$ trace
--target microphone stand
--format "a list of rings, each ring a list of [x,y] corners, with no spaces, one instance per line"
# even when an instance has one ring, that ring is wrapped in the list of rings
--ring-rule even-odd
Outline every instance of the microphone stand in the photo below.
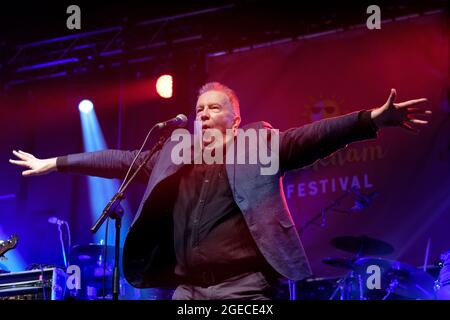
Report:
[[[157,151],[161,148],[168,137],[168,133],[162,134],[159,140],[145,157],[142,162],[137,168],[131,176],[111,199],[102,211],[102,213],[94,225],[90,229],[91,233],[96,233],[107,218],[115,219],[115,255],[114,260],[113,283],[113,287],[112,300],[118,300],[119,296],[119,274],[120,276],[119,267],[120,243],[120,234],[122,218],[124,210],[119,203],[124,199],[124,193],[125,191],[141,169],[142,169],[155,153]],[[142,148],[135,158],[136,160],[141,153]]]
[[[64,221],[64,222],[56,224],[58,225],[58,228],[60,240],[62,251],[63,258],[64,262],[64,268],[65,266],[66,270],[69,265],[68,256],[69,258],[71,242],[70,239],[70,230],[67,222]],[[62,225],[63,224],[66,226],[67,230],[67,240],[68,244],[69,252],[66,253],[66,246],[65,244],[63,232],[61,227]]]
[[[339,212],[346,212],[348,211],[344,211],[337,208],[344,199],[349,195],[351,191],[348,190],[340,196],[327,206],[321,209],[321,211],[312,218],[304,223],[300,229],[299,228],[299,233],[302,234],[310,225],[315,224],[317,220],[321,219],[322,220],[321,227],[325,227],[326,223],[326,213],[331,210],[333,210]]]
[[[370,200],[366,200],[367,197],[358,190],[360,189],[353,187],[347,190],[340,196],[327,206],[321,209],[321,211],[312,218],[304,223],[302,227],[298,230],[301,235],[310,225],[317,224],[316,221],[322,218],[322,222],[320,225],[322,228],[326,226],[326,213],[332,210],[336,212],[343,213],[351,213],[357,211],[358,209],[358,198],[363,198],[361,199],[367,203],[363,204],[367,208],[370,204]],[[354,207],[348,210],[345,210],[337,208],[347,196],[352,193],[357,197],[357,199]],[[369,194],[369,198],[373,197]],[[372,193],[376,195],[378,193]]]

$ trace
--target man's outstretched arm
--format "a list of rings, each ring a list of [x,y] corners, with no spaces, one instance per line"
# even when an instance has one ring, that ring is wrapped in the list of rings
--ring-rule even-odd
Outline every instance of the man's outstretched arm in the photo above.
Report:
[[[396,95],[395,89],[392,89],[389,97],[386,103],[381,107],[366,111],[355,112],[342,116],[322,120],[297,128],[293,128],[281,133],[280,134],[280,163],[281,167],[284,171],[303,167],[311,164],[317,160],[328,156],[343,147],[352,142],[374,138],[376,137],[377,129],[385,127],[399,127],[414,133],[418,133],[417,125],[425,125],[429,122],[425,120],[417,119],[417,115],[430,115],[432,111],[419,108],[416,106],[427,101],[425,98],[412,100],[400,103],[394,103]]]
[[[21,151],[13,151],[13,153],[18,159],[9,159],[10,163],[27,168],[22,174],[24,176],[33,176],[47,174],[55,171],[76,173],[85,175],[102,177],[107,178],[124,178],[127,171],[138,151],[105,150],[103,151],[90,152],[68,155],[54,158],[40,159],[29,153]],[[137,178],[140,182],[146,182],[150,175],[155,159],[155,154],[143,168]],[[146,151],[141,154],[133,166],[135,168],[141,164],[149,151]]]

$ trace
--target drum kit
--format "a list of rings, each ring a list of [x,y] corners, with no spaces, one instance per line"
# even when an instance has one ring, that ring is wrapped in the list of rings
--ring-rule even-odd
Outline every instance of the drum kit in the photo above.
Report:
[[[440,271],[437,281],[435,283],[436,298],[439,300],[450,300],[450,250],[441,255],[438,264]]]
[[[394,253],[393,246],[381,240],[365,236],[342,236],[331,239],[331,243],[335,248],[354,255],[354,258],[327,258],[322,260],[323,264],[346,271],[341,278],[325,279],[319,278],[303,280],[299,285],[298,299],[328,300],[450,300],[450,251],[441,255],[440,260],[434,264],[438,272],[433,276],[428,272],[405,263],[379,257]],[[68,292],[72,299],[88,300],[111,299],[114,247],[97,244],[87,244],[72,247],[70,255],[70,263],[79,266],[83,275],[82,288]],[[138,293],[121,277],[120,285],[121,297],[127,299],[148,299],[155,300],[171,298],[172,290],[154,290]],[[0,256],[8,250],[13,249],[17,242],[16,238],[12,238],[0,244]]]
[[[436,282],[432,275],[422,270],[408,264],[401,262],[378,257],[390,254],[395,250],[392,246],[384,241],[364,236],[355,237],[351,236],[342,236],[331,239],[331,244],[338,249],[355,255],[355,257],[350,259],[342,258],[326,258],[322,262],[333,267],[343,269],[347,271],[343,277],[337,280],[329,300],[431,300],[436,298]]]
[[[440,275],[437,279],[427,272],[405,263],[379,257],[394,253],[393,246],[381,240],[365,236],[342,236],[331,239],[331,243],[335,248],[354,255],[354,258],[325,258],[322,262],[332,267],[345,270],[344,277],[320,282],[321,290],[309,284],[310,290],[316,291],[309,296],[316,299],[339,300],[417,300],[450,299],[450,251],[442,255],[438,267]],[[114,251],[114,247],[108,246],[105,253],[105,246],[97,244],[87,244],[72,247],[70,258],[71,263],[80,266],[84,279],[81,290],[74,292],[73,298],[78,299],[96,300],[101,299],[110,299]],[[170,299],[172,291],[164,290],[144,292],[145,299]],[[135,291],[130,291],[131,287],[126,285],[125,280],[121,277],[121,297],[131,299],[136,299]]]

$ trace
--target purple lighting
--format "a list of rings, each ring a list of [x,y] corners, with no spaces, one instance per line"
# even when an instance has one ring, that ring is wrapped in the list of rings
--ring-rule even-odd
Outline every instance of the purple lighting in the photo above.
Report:
[[[53,61],[34,65],[22,67],[17,69],[16,71],[18,72],[22,72],[32,70],[44,68],[57,65],[65,64],[70,63],[77,62],[80,60],[77,58],[69,58],[65,59],[57,60]]]

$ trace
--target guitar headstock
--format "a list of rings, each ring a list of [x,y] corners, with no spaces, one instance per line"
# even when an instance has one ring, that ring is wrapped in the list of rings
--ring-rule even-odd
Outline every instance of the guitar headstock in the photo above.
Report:
[[[19,239],[17,235],[12,235],[8,240],[1,242],[0,243],[0,258],[2,258],[4,254],[8,251],[13,249],[17,246],[18,240]]]

